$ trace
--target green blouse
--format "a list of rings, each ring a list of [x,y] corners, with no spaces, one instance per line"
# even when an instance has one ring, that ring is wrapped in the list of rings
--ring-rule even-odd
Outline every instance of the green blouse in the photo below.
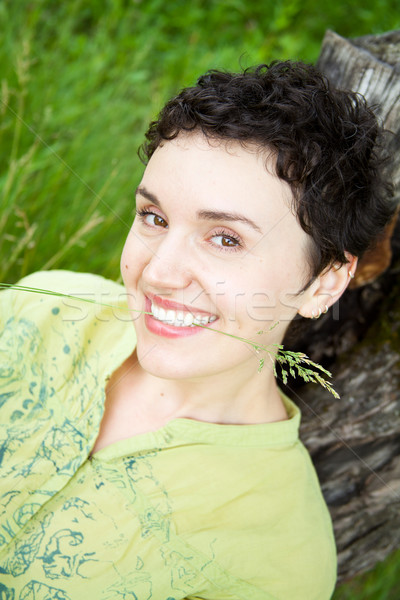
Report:
[[[299,409],[285,397],[289,420],[261,425],[218,425],[178,417],[160,429],[112,444],[90,456],[102,418],[106,379],[135,349],[135,334],[128,311],[45,295],[9,290],[0,293],[0,597],[15,600],[179,600],[184,598],[214,600],[328,600],[333,592],[336,568],[335,546],[330,518],[309,455],[298,438]],[[99,276],[59,271],[37,273],[22,280],[21,284],[70,294],[119,307],[126,307],[124,288]]]

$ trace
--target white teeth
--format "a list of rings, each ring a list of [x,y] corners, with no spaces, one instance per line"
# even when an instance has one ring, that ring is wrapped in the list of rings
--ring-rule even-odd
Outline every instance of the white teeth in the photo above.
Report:
[[[184,326],[189,326],[193,324],[193,318],[191,314],[190,313],[186,313],[183,323],[184,323]]]
[[[196,318],[194,320],[194,324],[199,325],[205,325],[209,323],[209,318],[205,316],[196,316]]]
[[[177,327],[192,327],[196,325],[206,325],[209,323],[213,322],[218,318],[214,315],[209,316],[197,314],[194,315],[188,312],[176,311],[169,309],[167,311],[163,308],[158,306],[152,302],[151,307],[151,311],[154,317],[158,320]]]
[[[170,310],[169,309],[166,313],[165,320],[166,321],[172,324],[173,323],[175,319],[175,315],[174,311]],[[161,318],[162,320],[162,317]]]

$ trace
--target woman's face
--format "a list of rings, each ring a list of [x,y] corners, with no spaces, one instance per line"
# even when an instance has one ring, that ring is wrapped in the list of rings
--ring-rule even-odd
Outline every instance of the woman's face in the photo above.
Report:
[[[137,356],[143,368],[161,377],[172,378],[196,378],[223,373],[256,373],[260,356],[246,344],[229,336],[238,336],[266,344],[280,342],[288,324],[304,301],[304,294],[295,295],[303,286],[309,275],[307,252],[308,237],[301,228],[291,210],[291,192],[289,186],[274,175],[272,158],[267,171],[264,156],[237,143],[209,142],[200,134],[189,134],[165,143],[157,149],[149,162],[137,191],[136,205],[137,213],[122,254],[121,269],[131,308],[154,313],[133,317],[137,334]],[[230,334],[222,335],[209,328]]]

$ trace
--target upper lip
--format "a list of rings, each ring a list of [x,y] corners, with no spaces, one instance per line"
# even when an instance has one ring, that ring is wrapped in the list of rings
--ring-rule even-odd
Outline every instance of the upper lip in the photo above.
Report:
[[[200,315],[209,316],[213,314],[209,312],[181,304],[175,302],[171,300],[162,298],[154,294],[148,293],[146,295],[149,299],[160,307],[177,311],[182,311],[188,312],[194,315]]]

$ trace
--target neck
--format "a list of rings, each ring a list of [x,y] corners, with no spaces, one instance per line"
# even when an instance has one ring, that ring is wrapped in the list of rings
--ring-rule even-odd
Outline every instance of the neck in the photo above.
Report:
[[[188,418],[208,422],[232,424],[248,424],[263,423],[281,420],[288,418],[271,368],[266,364],[261,374],[253,371],[249,374],[236,369],[234,373],[221,373],[203,378],[184,380],[173,380],[159,378],[136,365],[133,381],[139,398],[146,398],[145,408],[156,413],[161,420],[166,422],[175,418]]]

